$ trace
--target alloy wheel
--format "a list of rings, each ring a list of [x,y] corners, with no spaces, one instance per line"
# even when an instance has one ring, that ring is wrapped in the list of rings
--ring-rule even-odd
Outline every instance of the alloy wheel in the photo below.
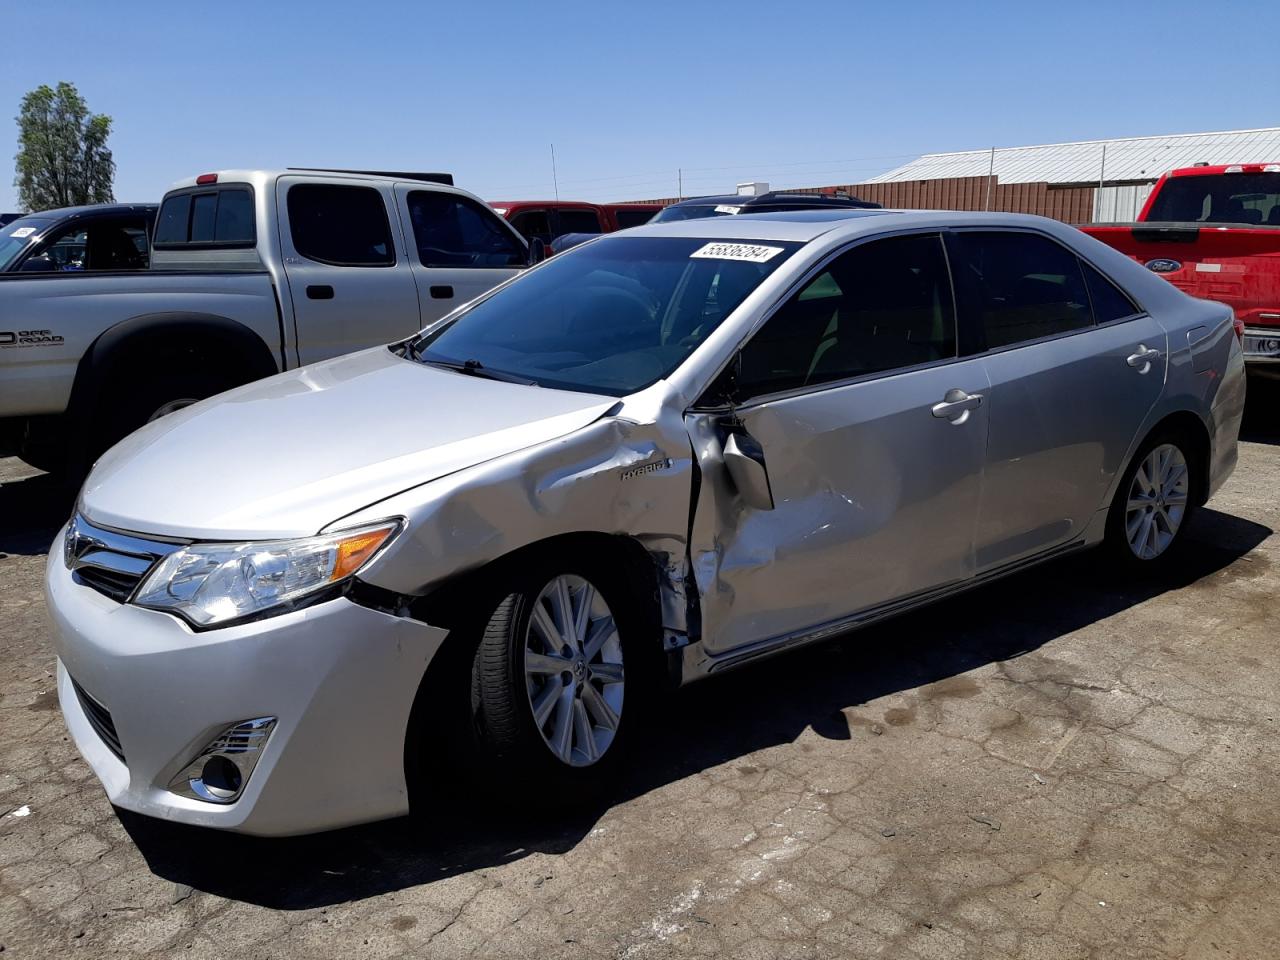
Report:
[[[1141,560],[1153,560],[1165,552],[1174,540],[1185,517],[1189,494],[1189,469],[1182,451],[1175,444],[1165,443],[1154,447],[1145,457],[1134,474],[1128,494],[1125,518],[1126,539],[1133,554]]]
[[[584,578],[562,574],[545,585],[534,600],[526,629],[523,655],[526,685],[534,722],[546,745],[559,760],[575,768],[592,765],[605,755],[616,735],[623,705],[625,685],[621,640],[609,606],[598,590]]]

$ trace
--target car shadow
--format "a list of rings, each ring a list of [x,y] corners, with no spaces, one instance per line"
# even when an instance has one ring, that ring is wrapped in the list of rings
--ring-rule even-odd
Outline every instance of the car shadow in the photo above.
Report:
[[[662,731],[646,731],[607,802],[556,820],[506,804],[499,813],[480,813],[466,798],[427,817],[406,818],[300,838],[266,839],[228,835],[117,812],[155,875],[219,896],[278,909],[308,909],[378,895],[517,860],[533,853],[562,854],[585,838],[607,807],[770,746],[792,743],[806,728],[834,740],[853,736],[846,710],[890,694],[941,681],[990,663],[1010,660],[1158,595],[1221,573],[1273,533],[1264,525],[1203,508],[1188,529],[1189,546],[1158,582],[1138,583],[1101,572],[1094,552],[1068,557],[915,612],[674,693],[663,705]]]
[[[58,530],[70,516],[79,490],[74,485],[54,475],[42,473],[11,480],[0,480],[0,552],[12,555],[35,555],[47,553]]]

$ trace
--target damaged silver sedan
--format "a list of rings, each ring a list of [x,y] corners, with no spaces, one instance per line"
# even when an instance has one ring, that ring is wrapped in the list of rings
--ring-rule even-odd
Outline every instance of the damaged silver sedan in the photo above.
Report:
[[[409,341],[302,368],[213,398],[147,425],[98,463],[47,565],[47,591],[57,636],[60,701],[71,735],[117,805],[156,817],[259,834],[294,834],[403,814],[415,793],[457,789],[440,760],[451,751],[516,789],[553,795],[609,777],[653,692],[888,616],[1067,552],[1099,545],[1131,573],[1160,568],[1181,544],[1190,515],[1231,473],[1245,392],[1241,349],[1225,306],[1191,299],[1118,253],[1057,222],[1016,215],[874,211],[777,213],[658,225],[603,237],[552,259],[448,316]]]

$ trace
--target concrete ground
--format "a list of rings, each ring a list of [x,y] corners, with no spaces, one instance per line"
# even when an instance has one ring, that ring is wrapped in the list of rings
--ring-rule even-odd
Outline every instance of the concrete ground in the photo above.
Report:
[[[1251,424],[1235,477],[1187,531],[1194,542],[1172,575],[1157,585],[1116,581],[1090,554],[1061,561],[879,627],[684,691],[671,700],[607,807],[556,821],[510,809],[502,816],[451,816],[431,825],[398,821],[309,838],[267,842],[173,828],[114,811],[65,734],[54,692],[54,664],[40,588],[43,553],[71,503],[53,484],[12,460],[0,462],[0,951],[7,957],[664,957],[668,956],[966,958],[1270,958],[1280,956],[1280,541],[1280,436],[1251,395]]]

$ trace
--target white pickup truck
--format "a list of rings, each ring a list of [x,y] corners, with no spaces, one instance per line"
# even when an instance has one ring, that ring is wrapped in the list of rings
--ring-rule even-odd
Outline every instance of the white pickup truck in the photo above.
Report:
[[[42,469],[80,471],[111,444],[148,420],[205,397],[278,371],[408,336],[518,272],[538,256],[511,226],[476,197],[452,186],[449,175],[289,169],[282,171],[226,170],[181,181],[165,195],[155,224],[149,270],[0,274],[0,446]]]

